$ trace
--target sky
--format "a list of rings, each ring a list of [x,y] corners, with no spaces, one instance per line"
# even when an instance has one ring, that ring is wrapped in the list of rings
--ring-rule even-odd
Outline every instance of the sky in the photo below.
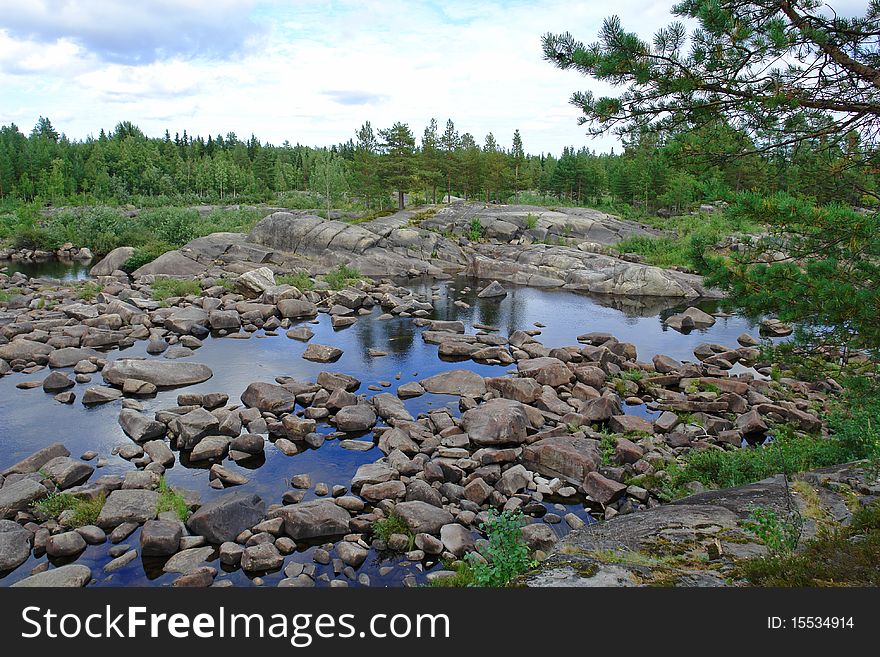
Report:
[[[401,0],[284,1],[278,0],[0,0],[0,126],[13,122],[27,133],[41,115],[72,139],[82,139],[129,119],[151,137],[176,132],[206,136],[234,132],[242,139],[254,134],[263,142],[326,145],[347,141],[367,119],[376,130],[403,120],[420,136],[431,118],[437,118],[441,131],[450,117],[460,132],[471,132],[480,144],[489,131],[508,149],[515,129],[520,129],[527,153],[558,152],[568,145],[606,151],[618,144],[614,137],[590,138],[576,121],[580,111],[567,101],[574,91],[588,89],[604,96],[610,89],[573,71],[562,71],[542,60],[541,35],[568,31],[587,43],[594,41],[605,17],[616,12],[625,27],[647,38],[669,21],[673,0],[617,0],[613,3],[567,0],[405,2]]]

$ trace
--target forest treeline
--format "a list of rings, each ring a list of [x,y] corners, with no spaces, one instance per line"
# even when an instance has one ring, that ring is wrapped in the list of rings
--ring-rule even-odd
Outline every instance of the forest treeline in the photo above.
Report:
[[[121,121],[112,131],[75,141],[58,131],[48,118],[41,117],[27,135],[13,124],[0,127],[0,197],[1,201],[60,205],[133,204],[150,206],[213,203],[297,202],[297,192],[309,194],[298,202],[348,209],[380,210],[410,202],[441,202],[448,196],[499,203],[514,201],[631,208],[642,214],[663,208],[680,213],[701,202],[723,199],[743,190],[764,194],[785,192],[822,203],[837,201],[851,205],[872,205],[877,184],[871,171],[850,166],[860,146],[856,137],[831,144],[819,138],[759,152],[747,136],[722,122],[662,137],[650,130],[630,136],[618,153],[597,153],[585,147],[566,147],[561,154],[528,154],[518,130],[504,143],[489,132],[481,144],[468,132],[460,133],[450,118],[443,129],[433,119],[418,138],[405,122],[376,130],[366,121],[349,141],[327,147],[266,143],[253,136],[243,140],[234,133],[204,137],[181,132],[151,138],[130,121]]]

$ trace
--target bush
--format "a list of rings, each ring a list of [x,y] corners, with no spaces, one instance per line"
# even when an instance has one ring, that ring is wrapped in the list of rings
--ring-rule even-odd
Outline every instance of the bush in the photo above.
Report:
[[[198,295],[201,289],[197,281],[189,279],[162,278],[156,280],[151,284],[152,292],[152,298],[157,301],[163,301],[172,297],[183,297],[191,295]]]
[[[346,287],[357,283],[362,277],[359,271],[355,268],[349,267],[345,265],[339,265],[336,269],[328,273],[323,276],[324,281],[334,290],[340,290]]]
[[[158,490],[159,494],[157,509],[158,513],[169,511],[173,511],[182,522],[186,520],[189,514],[189,510],[185,499],[182,494],[170,487],[167,483],[164,477],[161,477]]]
[[[74,511],[69,522],[71,527],[81,527],[87,525],[95,524],[105,502],[106,496],[102,494],[93,499],[81,499],[66,493],[51,493],[46,497],[34,503],[31,507],[37,511],[56,518],[64,512],[70,510]]]
[[[76,295],[78,299],[91,301],[95,299],[98,293],[100,293],[103,288],[104,287],[90,281],[81,285]]]
[[[468,234],[468,239],[472,242],[478,242],[482,240],[484,235],[485,230],[479,217],[473,217],[470,222]]]
[[[531,565],[528,546],[521,533],[523,517],[521,511],[504,511],[500,515],[490,508],[487,521],[480,526],[487,534],[489,544],[485,555],[489,563],[485,563],[470,552],[467,556],[467,563],[473,573],[473,586],[504,587],[515,577],[525,572]]]
[[[777,587],[856,586],[880,586],[880,570],[877,566],[880,561],[880,504],[874,503],[854,512],[849,526],[820,530],[816,537],[807,540],[799,553],[783,553],[742,560],[735,564],[733,575],[758,586]]]
[[[770,554],[774,556],[779,556],[793,553],[797,547],[802,531],[802,518],[796,513],[792,513],[789,518],[781,517],[773,510],[761,507],[756,507],[751,509],[748,520],[742,522],[742,527],[757,537],[767,548]]]
[[[408,549],[412,549],[415,540],[415,536],[413,532],[403,519],[393,513],[387,517],[380,519],[372,523],[371,528],[374,536],[387,543],[391,536],[395,534],[400,534],[408,536],[409,540]]]
[[[174,249],[173,245],[166,242],[151,242],[143,246],[136,247],[133,255],[125,261],[122,266],[123,271],[130,273],[151,262],[163,254]]]
[[[278,285],[291,285],[303,291],[314,289],[314,283],[313,281],[306,272],[297,272],[292,274],[287,274],[276,276],[275,280]]]

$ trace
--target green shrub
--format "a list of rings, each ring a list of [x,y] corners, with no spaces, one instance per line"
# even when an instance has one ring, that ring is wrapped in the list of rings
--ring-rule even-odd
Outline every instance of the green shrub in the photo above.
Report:
[[[468,233],[468,239],[472,242],[478,242],[482,240],[484,235],[485,230],[479,217],[473,217],[470,223]]]
[[[528,213],[526,220],[526,228],[530,230],[535,229],[538,224],[538,218],[531,213]]]
[[[875,502],[854,512],[849,526],[820,530],[815,537],[805,541],[801,550],[795,553],[787,552],[741,560],[734,565],[733,576],[758,586],[776,587],[855,586],[880,586],[880,570],[877,566],[880,561],[880,504]]]
[[[487,521],[480,526],[487,534],[489,544],[485,554],[489,563],[485,563],[470,552],[466,557],[468,565],[473,572],[473,582],[475,586],[504,587],[515,577],[525,572],[531,565],[529,549],[521,533],[523,517],[521,511],[504,511],[500,515],[490,508]]]
[[[163,301],[172,297],[183,297],[191,295],[198,295],[201,290],[198,281],[188,279],[161,278],[163,279],[157,279],[151,284],[152,292],[152,298],[157,301]]]
[[[78,299],[91,301],[95,299],[98,293],[102,292],[103,286],[102,286],[90,281],[80,285],[76,295]]]
[[[409,539],[408,549],[412,549],[415,540],[415,536],[413,532],[403,519],[392,513],[391,515],[373,522],[371,528],[374,536],[387,543],[391,536],[395,534],[399,534],[406,535]]]
[[[182,494],[170,487],[167,483],[164,477],[161,477],[158,490],[159,494],[157,509],[158,514],[168,511],[173,511],[182,522],[186,520],[189,514],[189,510],[185,499]]]
[[[174,249],[173,245],[167,242],[158,242],[152,241],[144,245],[135,248],[133,255],[126,260],[121,267],[123,271],[130,273],[151,262],[163,254]]]
[[[314,289],[314,282],[309,276],[307,272],[295,272],[295,273],[276,276],[275,280],[278,285],[291,285],[303,291]]]
[[[781,516],[771,509],[760,507],[753,507],[750,512],[749,518],[741,523],[744,529],[756,536],[767,548],[770,554],[774,556],[780,556],[793,553],[797,547],[802,531],[802,520],[799,514],[793,513],[788,518]]]
[[[340,290],[346,287],[357,283],[362,277],[358,269],[344,265],[339,265],[336,269],[323,275],[324,281],[334,290]]]
[[[70,510],[74,511],[69,521],[71,527],[81,527],[87,525],[95,524],[106,499],[104,493],[93,499],[78,498],[66,493],[51,493],[46,497],[32,504],[33,509],[55,518],[64,512]]]

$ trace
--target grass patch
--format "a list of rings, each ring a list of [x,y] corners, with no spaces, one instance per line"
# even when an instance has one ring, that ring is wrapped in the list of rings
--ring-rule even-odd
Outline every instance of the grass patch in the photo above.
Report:
[[[736,233],[751,233],[759,230],[759,226],[741,217],[735,217],[725,211],[706,214],[680,216],[666,219],[658,217],[647,217],[642,220],[656,228],[667,231],[673,234],[659,237],[633,236],[620,241],[615,247],[620,253],[635,253],[643,256],[649,264],[661,267],[684,267],[703,272],[705,268],[704,253],[725,238]]]
[[[182,494],[170,487],[166,482],[164,476],[160,480],[158,491],[159,493],[157,509],[158,513],[173,511],[181,521],[186,521],[189,514],[189,510],[185,499]]]
[[[152,291],[152,298],[156,301],[163,301],[172,297],[184,297],[190,295],[198,295],[201,290],[198,282],[190,279],[183,279],[164,278],[155,280],[151,285]]]
[[[474,570],[467,561],[460,561],[450,570],[454,570],[455,575],[432,580],[431,585],[432,588],[462,588],[476,586],[476,576]]]
[[[817,536],[805,542],[801,551],[791,554],[778,554],[743,560],[734,566],[734,575],[756,586],[781,587],[848,586],[880,586],[880,570],[877,566],[880,561],[880,503],[876,502],[861,509],[854,514],[849,526],[820,530]]]
[[[324,280],[332,290],[341,290],[356,283],[363,278],[359,270],[355,268],[340,264],[337,268],[323,275]]]
[[[880,383],[863,378],[847,380],[844,384],[844,391],[826,417],[831,435],[827,438],[816,435],[799,435],[786,426],[776,427],[776,440],[768,445],[731,451],[703,450],[690,452],[684,465],[671,465],[667,471],[669,478],[664,482],[666,495],[672,498],[681,497],[689,493],[685,486],[688,482],[697,481],[708,487],[725,488],[747,484],[781,473],[794,474],[817,468],[864,459],[876,459],[880,453]]]
[[[399,534],[406,535],[409,539],[409,544],[406,550],[411,550],[414,545],[415,537],[413,532],[403,519],[396,515],[392,514],[387,517],[380,519],[372,523],[371,528],[374,536],[382,540],[387,544],[391,536],[395,534]]]
[[[70,527],[79,527],[95,524],[107,497],[103,494],[93,499],[86,499],[78,498],[66,493],[51,493],[46,497],[34,503],[31,507],[37,511],[56,518],[64,512],[70,510],[74,511],[69,520]]]
[[[295,272],[295,273],[276,276],[275,280],[278,285],[290,285],[299,289],[302,291],[312,290],[314,287],[314,282],[309,276],[307,272]]]
[[[93,282],[87,282],[79,286],[76,296],[76,299],[92,301],[96,298],[97,294],[101,292],[104,287]]]
[[[21,288],[14,287],[4,291],[0,291],[0,302],[5,303],[11,300],[15,296],[21,294]]]

